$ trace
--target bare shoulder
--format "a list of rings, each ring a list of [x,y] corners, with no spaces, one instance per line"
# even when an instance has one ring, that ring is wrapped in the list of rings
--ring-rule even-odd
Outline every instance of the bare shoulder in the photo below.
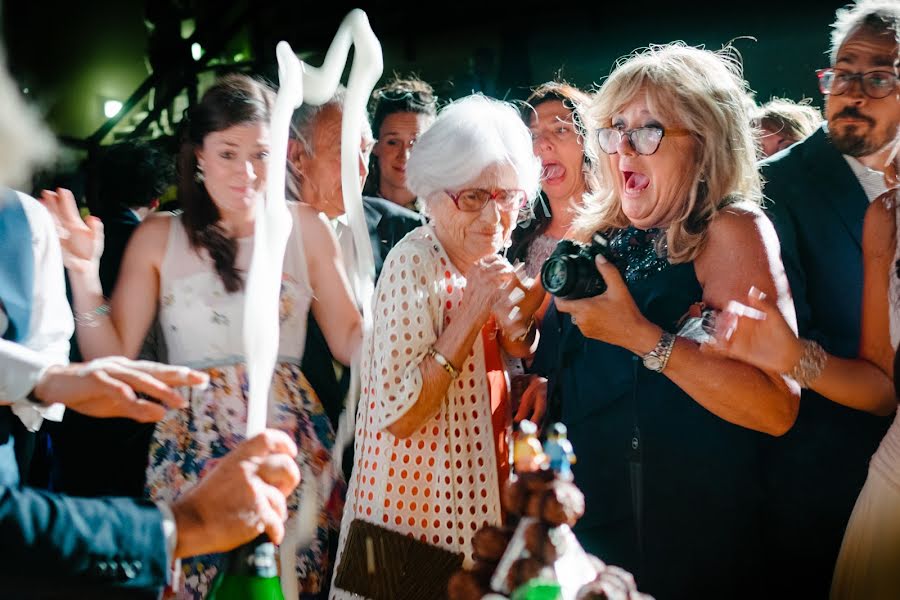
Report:
[[[749,203],[737,203],[719,211],[709,225],[707,245],[701,255],[710,253],[731,255],[740,254],[747,251],[759,251],[773,243],[777,245],[777,237],[772,223],[759,206]]]
[[[131,244],[152,245],[164,246],[169,234],[171,225],[174,220],[180,218],[178,214],[171,213],[172,212],[156,212],[146,217],[136,229],[129,243]]]
[[[311,239],[321,242],[324,237],[328,237],[331,229],[322,214],[309,205],[304,203],[290,201],[288,204],[288,209],[294,213],[298,224],[305,239]]]
[[[743,294],[752,284],[769,294],[774,291],[774,273],[780,263],[780,246],[772,223],[759,207],[752,204],[735,204],[718,212],[709,225],[707,243],[695,261],[698,278],[705,291],[716,297],[718,304]]]
[[[168,212],[159,212],[147,216],[136,229],[128,242],[124,260],[130,265],[136,266],[142,263],[149,263],[158,268],[162,263],[166,250],[170,228],[174,220],[179,218],[179,215]]]

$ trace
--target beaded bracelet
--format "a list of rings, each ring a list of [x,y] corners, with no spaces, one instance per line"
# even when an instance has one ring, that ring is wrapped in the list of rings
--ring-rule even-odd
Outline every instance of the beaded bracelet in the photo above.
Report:
[[[827,359],[827,355],[822,347],[816,342],[812,340],[801,339],[802,351],[799,361],[787,375],[793,379],[803,388],[809,388],[811,383],[820,376],[825,366]]]
[[[73,314],[75,323],[87,327],[97,327],[99,324],[99,319],[108,316],[110,312],[110,305],[105,302],[92,310]]]
[[[429,352],[429,354],[450,376],[452,380],[459,376],[459,370],[454,367],[445,356],[432,347]]]

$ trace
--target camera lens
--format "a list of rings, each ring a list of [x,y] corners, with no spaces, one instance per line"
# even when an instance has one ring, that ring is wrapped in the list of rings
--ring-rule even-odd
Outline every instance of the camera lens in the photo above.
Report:
[[[549,293],[555,296],[565,296],[570,286],[569,267],[569,258],[566,256],[551,256],[543,265],[541,273],[542,285]]]

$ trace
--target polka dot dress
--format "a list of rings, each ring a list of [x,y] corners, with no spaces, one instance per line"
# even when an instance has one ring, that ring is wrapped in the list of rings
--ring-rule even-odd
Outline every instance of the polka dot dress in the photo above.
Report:
[[[459,306],[467,281],[456,271],[430,227],[423,226],[406,236],[388,256],[374,295],[374,330],[365,342],[361,378],[362,392],[356,421],[355,464],[349,484],[337,560],[364,560],[364,557],[341,556],[351,520],[360,518],[464,555],[471,564],[471,537],[484,524],[498,524],[501,519],[495,452],[483,346],[479,337],[462,367],[460,376],[452,382],[440,412],[409,438],[399,440],[386,430],[415,404],[423,384],[419,365]],[[358,597],[333,588],[331,598],[351,598]]]

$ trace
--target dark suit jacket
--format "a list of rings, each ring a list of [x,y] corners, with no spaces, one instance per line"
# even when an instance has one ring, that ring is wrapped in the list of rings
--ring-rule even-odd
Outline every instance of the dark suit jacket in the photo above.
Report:
[[[869,199],[843,156],[832,146],[824,125],[807,139],[774,156],[762,166],[768,212],[776,227],[798,317],[800,337],[815,339],[829,352],[842,357],[857,357],[860,333],[862,285],[862,226]],[[818,560],[826,585],[824,589],[807,588],[810,597],[824,597],[846,523],[865,478],[869,460],[890,423],[890,418],[878,417],[841,406],[809,390],[804,390],[797,422],[785,436],[767,442],[768,505],[773,511],[772,529],[779,542],[770,544],[770,548],[786,547],[792,566],[798,560]]]
[[[166,582],[168,567],[160,512],[152,502],[121,498],[87,499],[62,496],[39,490],[4,486],[0,490],[0,597],[11,599],[52,598],[157,598]]]
[[[104,250],[100,262],[100,278],[104,295],[110,297],[118,277],[122,259],[130,237],[141,222],[137,215],[133,211],[123,207],[119,211],[106,215],[100,215],[104,225]]]
[[[333,424],[337,423],[349,383],[345,376],[340,382],[335,375],[332,364],[333,358],[323,335],[311,312],[308,318],[307,336],[302,365],[304,374],[317,394]],[[377,281],[387,254],[406,234],[424,223],[421,215],[384,199],[364,196],[363,201],[365,215],[372,246]]]

